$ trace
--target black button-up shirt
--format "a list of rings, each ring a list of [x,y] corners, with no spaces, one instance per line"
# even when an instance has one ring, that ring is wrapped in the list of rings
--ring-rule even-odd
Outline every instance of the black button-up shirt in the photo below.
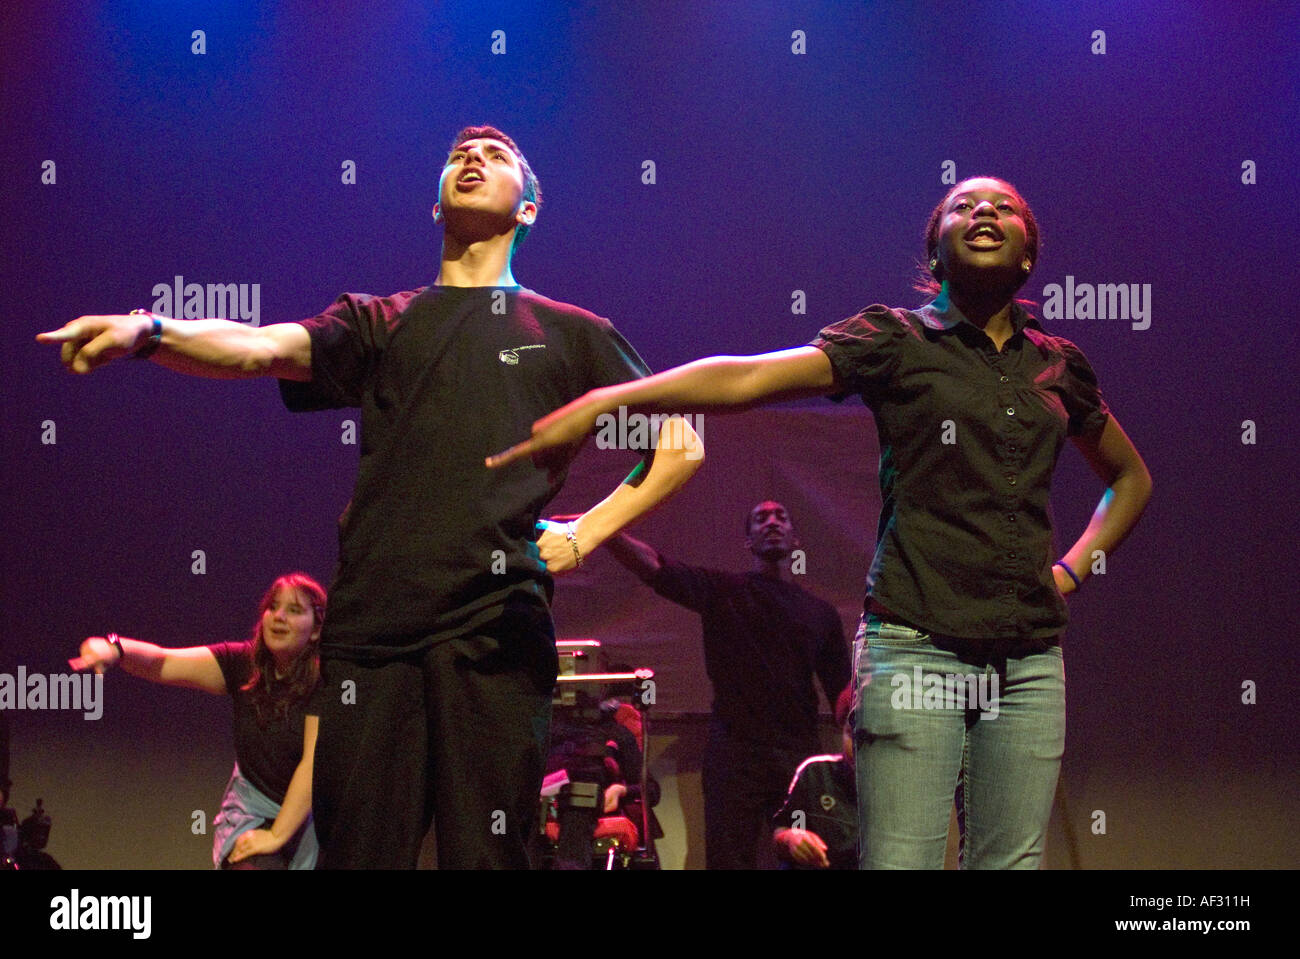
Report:
[[[879,438],[882,505],[875,556],[867,579],[867,595],[902,619],[937,634],[969,639],[1040,639],[1060,635],[1068,621],[1066,605],[1054,582],[1052,533],[1048,504],[1051,476],[1066,436],[1096,434],[1110,415],[1086,356],[1070,341],[1050,335],[1016,303],[1012,310],[1013,333],[999,353],[988,336],[943,297],[914,311],[874,305],[855,316],[823,329],[812,344],[828,354],[840,391],[835,400],[858,393],[874,415]]]

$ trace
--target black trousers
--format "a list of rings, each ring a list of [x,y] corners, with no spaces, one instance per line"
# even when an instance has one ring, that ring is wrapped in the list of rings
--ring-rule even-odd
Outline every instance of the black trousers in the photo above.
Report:
[[[715,718],[710,723],[702,781],[705,809],[706,868],[712,870],[753,870],[759,868],[759,844],[770,844],[773,828],[772,819],[783,803],[796,770],[803,760],[817,751],[811,743],[806,747],[763,744],[732,734],[723,722]]]
[[[474,634],[436,643],[418,656],[371,665],[336,659],[322,660],[323,692],[313,780],[313,805],[322,869],[414,869],[431,819],[435,825],[439,869],[530,869],[530,850],[536,829],[557,665],[552,622],[545,608],[526,604]]]

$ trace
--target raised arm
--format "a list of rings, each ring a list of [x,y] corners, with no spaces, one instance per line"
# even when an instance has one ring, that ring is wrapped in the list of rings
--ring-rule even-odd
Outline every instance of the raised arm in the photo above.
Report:
[[[70,667],[77,671],[93,670],[101,673],[119,663],[127,672],[155,683],[197,689],[216,694],[225,694],[227,690],[224,676],[212,650],[207,647],[197,647],[170,649],[134,639],[120,638],[121,652],[104,637],[90,637],[81,644],[79,656],[69,660]]]
[[[1101,432],[1091,437],[1074,437],[1073,441],[1091,467],[1107,487],[1084,533],[1062,558],[1082,583],[1090,575],[1096,550],[1108,556],[1118,547],[1133,529],[1149,501],[1152,489],[1152,479],[1141,457],[1114,417],[1110,416]],[[1064,595],[1078,587],[1058,565],[1052,569],[1058,587]]]
[[[150,359],[157,364],[189,375],[227,379],[269,376],[307,382],[311,377],[311,344],[307,329],[297,322],[255,327],[223,319],[178,320],[158,317],[161,334]],[[36,335],[40,343],[61,343],[61,359],[66,368],[82,375],[112,360],[131,355],[148,344],[156,321],[150,314],[81,316],[59,329]]]
[[[636,413],[676,413],[707,410],[733,412],[772,402],[833,393],[836,384],[830,360],[822,350],[809,346],[746,357],[719,356],[695,361],[649,377],[594,390],[534,423],[531,439],[486,460],[489,467],[498,467],[530,455],[540,464],[546,463],[548,451],[578,447],[595,428],[599,415],[614,413],[621,407]]]
[[[564,527],[549,526],[537,541],[541,557],[552,574],[563,573],[576,567],[579,554],[584,558],[612,536],[666,500],[690,478],[703,462],[704,454],[703,442],[691,427],[679,417],[671,417],[662,424],[657,445],[648,471],[642,475],[639,469],[608,496],[569,525],[574,535],[571,541]]]

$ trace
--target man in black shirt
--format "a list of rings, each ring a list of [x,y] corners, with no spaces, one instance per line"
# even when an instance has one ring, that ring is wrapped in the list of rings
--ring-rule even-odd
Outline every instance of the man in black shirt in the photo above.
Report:
[[[753,571],[744,575],[688,566],[664,559],[655,549],[623,532],[608,543],[611,554],[662,596],[701,614],[706,668],[715,693],[704,770],[706,862],[709,869],[752,869],[757,867],[757,850],[787,789],[792,772],[809,753],[818,752],[816,676],[827,696],[844,688],[850,675],[848,649],[837,610],[794,584],[790,558],[800,544],[787,511],[779,502],[763,501],[746,516],[746,546],[753,556]]]
[[[536,520],[564,481],[567,455],[543,471],[526,464],[490,473],[483,460],[548,410],[592,389],[644,376],[647,367],[608,321],[573,306],[546,299],[516,284],[511,271],[512,251],[536,219],[540,198],[535,175],[512,139],[492,127],[470,127],[458,134],[442,171],[433,219],[446,225],[439,274],[432,285],[384,297],[344,294],[325,313],[307,320],[252,328],[223,320],[179,321],[151,316],[84,316],[38,340],[61,343],[64,365],[81,374],[121,355],[145,356],[180,372],[215,377],[276,376],[289,409],[362,408],[362,447],[355,495],[340,534],[340,561],[321,644],[323,691],[312,798],[325,868],[412,868],[432,817],[436,822],[439,865],[444,868],[526,867],[543,771],[556,662],[549,608],[553,575],[573,568],[600,543],[671,494],[699,466],[703,447],[680,418],[663,426],[657,447],[630,479],[575,522],[537,534]]]

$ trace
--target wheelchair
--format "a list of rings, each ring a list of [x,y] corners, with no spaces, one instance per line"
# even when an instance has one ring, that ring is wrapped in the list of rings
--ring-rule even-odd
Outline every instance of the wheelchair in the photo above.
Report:
[[[645,760],[648,729],[646,714],[653,701],[653,671],[646,668],[614,673],[601,670],[600,643],[594,640],[558,640],[560,666],[555,696],[551,749],[540,802],[538,829],[541,868],[558,869],[627,870],[660,868],[653,840],[663,835],[650,809],[658,801],[658,786],[648,774]],[[616,790],[617,804],[606,812],[608,790]]]

